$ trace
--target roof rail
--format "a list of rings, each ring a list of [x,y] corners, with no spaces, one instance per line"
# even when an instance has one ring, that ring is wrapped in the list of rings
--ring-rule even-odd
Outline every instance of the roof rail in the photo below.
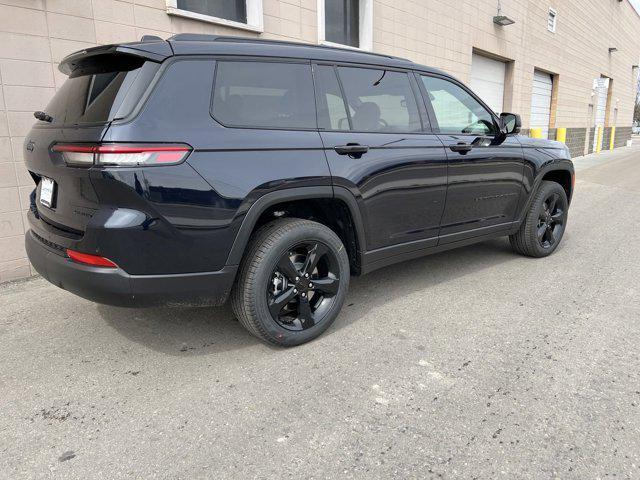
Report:
[[[170,41],[198,41],[205,42],[210,41],[208,42],[216,41],[220,36],[218,35],[206,34],[183,33],[177,34],[172,36],[167,39]]]
[[[168,38],[168,41],[218,42],[241,43],[254,43],[271,45],[275,45],[316,48],[332,50],[337,50],[346,52],[359,53],[392,59],[410,62],[410,60],[400,57],[372,52],[363,51],[337,47],[296,42],[276,40],[257,38],[203,34],[181,33]]]

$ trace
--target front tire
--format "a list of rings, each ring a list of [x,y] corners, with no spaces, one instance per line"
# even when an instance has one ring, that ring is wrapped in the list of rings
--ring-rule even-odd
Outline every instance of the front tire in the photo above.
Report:
[[[279,346],[296,346],[320,336],[333,322],[342,308],[349,284],[349,260],[340,238],[326,226],[309,220],[285,218],[273,221],[263,226],[254,234],[241,263],[237,280],[231,295],[231,306],[240,323],[251,333],[265,342]]]
[[[527,214],[517,233],[509,237],[511,245],[516,252],[526,256],[538,258],[547,256],[554,252],[560,243],[566,227],[568,211],[568,202],[566,193],[563,187],[555,182],[543,180],[532,201]]]

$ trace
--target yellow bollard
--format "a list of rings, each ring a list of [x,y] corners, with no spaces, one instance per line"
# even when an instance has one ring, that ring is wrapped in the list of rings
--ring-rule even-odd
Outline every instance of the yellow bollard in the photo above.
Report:
[[[530,131],[530,137],[533,138],[542,138],[542,129],[540,128],[531,128]]]
[[[612,150],[614,149],[614,144],[616,127],[612,125],[611,129],[610,140],[610,144],[609,149]]]
[[[556,129],[556,140],[563,143],[566,143],[566,129],[565,127],[561,127]]]
[[[603,129],[600,125],[599,127],[598,125],[596,135],[597,135],[596,152],[596,153],[600,153],[602,149],[603,133]]]

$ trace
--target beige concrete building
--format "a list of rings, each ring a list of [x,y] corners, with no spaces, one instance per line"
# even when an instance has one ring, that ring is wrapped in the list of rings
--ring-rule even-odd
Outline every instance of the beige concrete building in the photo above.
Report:
[[[628,0],[343,0],[0,0],[0,282],[32,274],[22,242],[26,226],[25,213],[34,184],[22,162],[23,139],[34,122],[32,111],[42,109],[66,78],[56,69],[61,59],[71,52],[99,44],[133,41],[148,33],[164,38],[183,32],[254,36],[332,45],[337,44],[399,56],[448,71],[471,85],[494,110],[521,113],[526,133],[565,140],[576,157],[590,151],[624,145],[629,138],[640,55],[640,17]]]

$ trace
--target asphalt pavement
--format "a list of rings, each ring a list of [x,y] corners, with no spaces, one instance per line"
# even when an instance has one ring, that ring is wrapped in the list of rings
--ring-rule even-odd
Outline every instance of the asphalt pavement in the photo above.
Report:
[[[131,310],[92,304],[37,278],[0,285],[0,478],[145,479],[355,478],[536,479],[640,478],[640,145],[576,159],[578,178],[564,242],[552,257],[535,260],[513,254],[505,238],[408,262],[353,279],[343,313],[320,339],[295,349],[279,349],[266,346],[243,330],[228,308]]]

